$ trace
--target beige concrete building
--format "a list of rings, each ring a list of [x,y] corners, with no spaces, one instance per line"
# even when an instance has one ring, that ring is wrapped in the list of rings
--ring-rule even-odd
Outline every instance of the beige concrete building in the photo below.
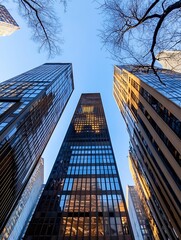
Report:
[[[157,61],[161,64],[164,69],[168,69],[171,70],[178,72],[180,72],[181,74],[181,51],[163,51],[159,53],[156,57]]]
[[[0,5],[0,36],[6,36],[10,35],[17,30],[20,29],[17,23],[16,22],[5,7],[2,5]]]
[[[114,96],[127,126],[130,137],[130,162],[134,179],[138,189],[150,221],[155,239],[181,239],[180,227],[181,225],[180,214],[181,184],[180,180],[181,170],[180,166],[181,164],[181,74],[168,70],[158,70],[159,75],[164,84],[161,84],[157,76],[155,76],[149,66],[144,67],[134,66],[115,66],[114,73]]]

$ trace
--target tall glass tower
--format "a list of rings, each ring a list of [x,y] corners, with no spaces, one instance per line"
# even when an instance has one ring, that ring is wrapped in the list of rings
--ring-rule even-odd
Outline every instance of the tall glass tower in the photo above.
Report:
[[[148,66],[129,66],[115,66],[114,77],[114,95],[123,117],[126,123],[130,138],[130,152],[129,157],[131,170],[140,199],[141,199],[149,220],[152,231],[155,239],[171,239],[176,240],[181,239],[181,223],[180,219],[181,211],[180,205],[181,193],[180,169],[181,161],[181,74],[173,71],[162,69],[157,69],[157,72],[163,82],[163,85]]]
[[[82,94],[59,153],[35,212],[29,226],[24,239],[78,239],[124,239],[128,240],[132,238],[131,230],[120,181],[105,117],[100,95],[96,93],[94,94]]]
[[[73,90],[72,64],[53,64],[49,63],[36,68],[4,82],[0,84],[0,174],[0,230],[2,230],[15,206],[35,168],[56,125]]]

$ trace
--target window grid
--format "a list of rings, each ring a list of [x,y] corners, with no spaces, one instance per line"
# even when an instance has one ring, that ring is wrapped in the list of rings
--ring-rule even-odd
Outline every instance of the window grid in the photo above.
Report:
[[[35,213],[28,229],[27,236],[39,236],[43,237],[54,236],[58,236],[64,239],[69,239],[74,236],[78,239],[91,239],[95,237],[97,239],[118,239],[125,235],[131,239],[129,225],[123,195],[116,164],[111,144],[110,139],[100,98],[95,93],[93,99],[84,99],[87,95],[83,95],[78,105],[55,163]],[[51,225],[52,229],[51,233],[47,234],[47,225],[45,222],[49,215],[55,213],[54,221]],[[44,223],[38,223],[37,219],[44,213]],[[59,227],[55,233],[55,223],[59,219]],[[43,225],[45,232],[43,234],[40,230]],[[49,203],[52,201],[54,202],[53,206]],[[92,95],[87,94],[91,98]]]
[[[9,107],[5,112],[6,117],[2,114],[0,117],[0,126],[4,126],[0,129],[1,133],[0,138],[0,148],[2,172],[0,181],[2,185],[2,193],[0,201],[4,203],[0,210],[1,214],[0,219],[0,226],[4,224],[3,222],[13,205],[16,201],[30,176],[34,166],[39,159],[51,135],[62,112],[73,90],[71,72],[71,64],[62,65],[60,64],[50,65],[56,70],[54,75],[51,79],[51,67],[49,68],[50,72],[47,74],[50,78],[48,81],[39,81],[37,84],[38,71],[43,76],[41,80],[46,79],[46,76],[42,69],[46,69],[48,65],[44,64],[36,69],[37,73],[33,77],[31,82],[29,82],[29,77],[34,70],[29,71],[29,73],[24,73],[12,79],[0,84],[0,99],[3,99],[3,104],[7,103]],[[26,98],[21,95],[24,90],[29,91],[33,91],[37,93],[37,95],[26,97]],[[13,90],[17,94],[11,98]],[[68,71],[68,75],[65,75],[64,71]],[[15,105],[11,105],[16,99]]]

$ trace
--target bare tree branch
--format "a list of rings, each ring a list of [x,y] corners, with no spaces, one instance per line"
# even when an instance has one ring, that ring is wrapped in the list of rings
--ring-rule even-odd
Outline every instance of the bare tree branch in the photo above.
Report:
[[[39,43],[39,51],[43,50],[47,52],[49,57],[53,57],[57,54],[60,54],[61,50],[61,44],[64,42],[60,39],[61,25],[56,15],[55,11],[54,6],[56,2],[62,4],[65,11],[67,3],[67,0],[13,0],[13,3],[14,2],[18,5],[20,14],[27,22],[32,31],[32,38],[35,42]],[[4,0],[1,2],[6,1]]]
[[[104,16],[104,25],[100,35],[104,45],[105,44],[113,56],[122,56],[118,59],[129,59],[129,63],[142,63],[150,64],[153,71],[156,75],[155,64],[156,59],[155,57],[161,50],[176,50],[181,49],[181,27],[180,29],[181,21],[181,0],[126,0],[104,0],[103,3],[99,3],[99,8]],[[125,62],[121,62],[121,64],[125,64]],[[159,80],[161,80],[158,75]]]
[[[152,55],[152,60],[151,67],[154,68],[155,60],[156,60],[155,57],[154,49],[155,47],[158,34],[158,32],[161,27],[163,22],[169,13],[180,8],[181,8],[181,0],[180,0],[175,3],[167,7],[167,9],[165,9],[156,26],[153,37],[152,44],[150,51]]]
[[[49,38],[46,30],[44,25],[43,24],[43,23],[39,15],[39,13],[37,9],[32,6],[34,5],[31,5],[29,1],[25,0],[21,0],[22,3],[23,1],[23,5],[26,5],[27,4],[31,10],[32,9],[34,11],[40,25],[45,35],[45,37],[48,43],[50,50],[51,48],[51,46]],[[32,1],[33,2],[38,6],[41,8],[41,5]]]

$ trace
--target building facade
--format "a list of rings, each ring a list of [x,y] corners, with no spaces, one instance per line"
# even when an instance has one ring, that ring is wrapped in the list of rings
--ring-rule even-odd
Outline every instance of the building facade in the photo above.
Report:
[[[19,27],[15,20],[13,18],[5,7],[6,6],[0,5],[0,36],[6,36],[10,35],[14,32],[19,29]]]
[[[101,94],[82,94],[71,122],[60,150],[48,180],[27,231],[24,239],[55,239],[86,239],[109,239],[113,240],[122,239],[128,240],[132,238],[131,230],[120,181],[109,134],[100,95]]]
[[[37,163],[41,156],[70,96],[73,90],[73,83],[72,68],[71,64],[53,64],[45,64],[4,82],[0,84],[0,158],[1,162],[0,189],[1,193],[0,198],[0,232],[1,232],[21,195]]]
[[[44,173],[44,159],[40,158],[30,178],[20,198],[6,224],[2,232],[2,234],[0,234],[0,239],[3,240],[10,240],[21,239],[28,223],[36,206],[41,193],[43,189]]]
[[[127,126],[130,137],[130,155],[129,157],[134,175],[135,180],[139,190],[140,197],[143,201],[150,223],[155,239],[177,239],[181,238],[180,231],[181,222],[180,221],[180,204],[181,194],[180,190],[181,186],[180,182],[181,146],[181,80],[181,74],[169,70],[157,69],[160,79],[164,82],[162,84],[149,67],[129,66],[115,66],[114,77],[114,96]]]
[[[142,240],[154,240],[147,216],[141,202],[137,191],[135,186],[127,186],[127,196],[126,201],[129,215],[133,232],[134,236],[135,239]]]
[[[159,53],[156,57],[157,61],[161,64],[164,69],[168,69],[171,70],[178,72],[180,72],[181,74],[181,51],[163,51]]]

